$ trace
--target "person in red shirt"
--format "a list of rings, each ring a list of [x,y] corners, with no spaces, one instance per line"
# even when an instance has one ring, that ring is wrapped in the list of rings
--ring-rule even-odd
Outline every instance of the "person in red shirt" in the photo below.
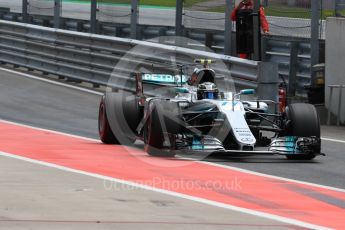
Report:
[[[231,16],[231,20],[234,21],[236,21],[238,11],[243,10],[253,9],[254,7],[253,1],[251,0],[242,0],[234,9],[232,12]],[[261,28],[264,34],[268,34],[270,29],[269,26],[268,22],[265,15],[264,9],[261,5],[259,10],[260,18],[260,22]],[[239,56],[242,58],[248,58],[249,56],[249,54],[241,54],[240,52]]]

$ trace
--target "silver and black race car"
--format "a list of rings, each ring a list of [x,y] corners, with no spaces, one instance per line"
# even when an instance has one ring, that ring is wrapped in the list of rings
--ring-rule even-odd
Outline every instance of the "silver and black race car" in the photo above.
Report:
[[[278,105],[275,101],[241,100],[244,95],[250,95],[255,93],[253,89],[242,89],[238,93],[220,90],[215,81],[216,77],[215,71],[208,67],[211,61],[205,60],[197,60],[195,64],[203,66],[199,69],[196,68],[190,77],[183,75],[182,66],[179,74],[167,74],[137,73],[132,75],[135,80],[135,90],[131,91],[115,89],[108,90],[102,98],[99,109],[99,136],[103,143],[131,145],[138,139],[144,141],[145,151],[152,156],[171,157],[177,154],[200,153],[248,154],[275,154],[284,155],[289,159],[310,160],[321,154],[320,124],[318,115],[313,105],[303,103],[291,104],[282,111],[275,112]],[[155,96],[146,94],[146,89],[156,88],[160,90],[159,96]]]

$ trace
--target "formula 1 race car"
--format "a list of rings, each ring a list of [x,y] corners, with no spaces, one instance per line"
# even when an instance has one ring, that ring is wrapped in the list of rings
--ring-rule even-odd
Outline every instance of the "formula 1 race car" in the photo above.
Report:
[[[283,155],[290,159],[310,160],[321,154],[320,124],[318,115],[313,105],[303,103],[291,104],[283,108],[278,112],[270,112],[279,106],[275,101],[241,100],[242,95],[251,95],[256,92],[252,89],[244,89],[237,92],[223,92],[217,86],[215,81],[216,73],[209,66],[212,60],[197,60],[195,65],[202,65],[200,69],[196,68],[192,75],[188,79],[183,73],[181,64],[180,74],[159,74],[137,73],[132,76],[135,81],[135,93],[124,90],[116,89],[108,90],[102,98],[99,109],[99,136],[103,143],[128,145],[133,144],[138,138],[144,142],[145,151],[152,156],[171,157],[177,154],[199,153],[250,154],[274,154]],[[147,96],[145,88],[159,87],[161,91],[160,96]],[[168,97],[167,92],[173,93]]]

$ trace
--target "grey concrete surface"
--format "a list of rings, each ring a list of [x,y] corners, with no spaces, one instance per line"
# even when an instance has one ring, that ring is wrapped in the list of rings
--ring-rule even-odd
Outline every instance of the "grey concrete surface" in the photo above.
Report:
[[[322,133],[323,137],[328,138],[340,140],[344,140],[345,142],[345,126],[328,126],[324,125],[326,126],[322,126]]]
[[[345,18],[327,18],[326,43],[326,75],[325,82],[326,86],[325,95],[325,99],[327,108],[329,108],[330,89],[327,87],[330,85],[345,85],[345,77],[343,68],[345,64]],[[339,96],[340,90],[335,88],[333,91],[331,108],[330,109],[333,114],[337,115],[338,113]],[[340,119],[342,123],[345,123],[345,87],[343,90],[341,102],[341,108]]]
[[[2,71],[0,75],[0,118],[8,120],[69,133],[94,138],[98,138],[97,129],[97,113],[99,96],[81,92],[63,87],[37,81],[6,73]],[[321,156],[312,161],[289,161],[281,156],[225,156],[206,159],[208,161],[255,171],[268,174],[341,188],[345,188],[345,154],[344,150],[345,144],[341,143],[326,141],[322,141],[322,150],[327,156]],[[322,129],[322,134],[329,138],[333,134],[338,140],[342,138],[340,134],[344,131],[340,129],[337,135],[332,127]]]
[[[115,184],[109,187],[109,182],[105,185],[103,180],[34,164],[15,159],[0,156],[0,166],[1,170],[0,179],[0,229],[127,229],[228,229],[296,229],[290,225],[233,211],[215,207],[146,190],[132,188]]]

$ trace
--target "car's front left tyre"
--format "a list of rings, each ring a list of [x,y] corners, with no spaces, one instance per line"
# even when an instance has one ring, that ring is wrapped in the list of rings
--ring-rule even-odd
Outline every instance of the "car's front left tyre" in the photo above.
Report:
[[[158,100],[156,101],[152,101],[149,107],[149,111],[147,117],[146,123],[144,129],[144,148],[147,153],[152,156],[161,157],[173,157],[176,155],[176,151],[174,150],[172,145],[172,141],[169,136],[169,134],[178,133],[178,124],[174,124],[174,120],[178,115],[178,106],[176,103],[168,102]]]
[[[99,107],[98,122],[98,129],[99,137],[102,142],[106,144],[119,144],[119,141],[118,141],[110,127],[107,115],[106,107],[105,103],[105,99],[104,95],[101,99]]]

